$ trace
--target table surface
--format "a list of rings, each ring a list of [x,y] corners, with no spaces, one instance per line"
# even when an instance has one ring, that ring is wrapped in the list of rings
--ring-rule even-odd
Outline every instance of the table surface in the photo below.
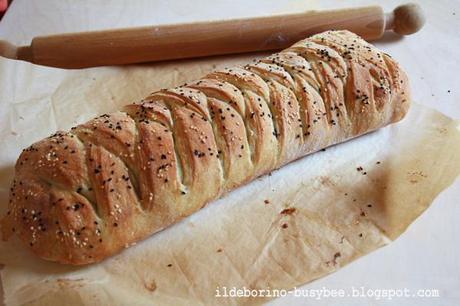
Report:
[[[460,254],[460,223],[454,217],[460,215],[460,179],[436,198],[431,207],[410,227],[406,233],[392,244],[358,260],[331,275],[302,287],[308,289],[348,289],[361,287],[375,289],[439,289],[440,298],[432,299],[426,298],[396,299],[355,298],[351,300],[325,298],[317,300],[289,296],[271,301],[270,305],[340,305],[351,302],[355,305],[410,305],[414,304],[421,305],[460,305],[460,262],[457,258]],[[35,36],[57,33],[156,24],[175,23],[267,15],[272,13],[295,12],[311,7],[320,8],[336,8],[345,6],[351,2],[326,0],[318,1],[233,0],[155,1],[99,0],[95,1],[85,0],[78,1],[44,0],[39,1],[15,0],[0,24],[0,39],[6,39],[15,44],[29,44],[31,39]],[[421,32],[409,37],[401,38],[390,35],[375,44],[395,57],[409,74],[415,102],[432,107],[455,119],[460,119],[460,86],[458,74],[460,70],[460,34],[460,1],[437,0],[439,1],[418,1],[426,11],[427,24]],[[391,0],[382,4],[387,12],[404,1]],[[352,3],[357,6],[377,3],[373,1],[357,0]]]

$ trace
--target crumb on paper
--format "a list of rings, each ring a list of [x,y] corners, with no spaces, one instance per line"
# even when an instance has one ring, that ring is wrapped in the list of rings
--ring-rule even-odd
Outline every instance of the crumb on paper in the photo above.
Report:
[[[148,291],[152,292],[156,290],[157,286],[155,281],[153,280],[152,280],[148,282],[144,282],[144,286]]]
[[[74,289],[83,287],[85,279],[81,278],[77,279],[71,279],[60,278],[56,279],[56,284],[63,290],[69,288],[70,288]]]
[[[284,209],[279,213],[282,215],[292,215],[295,211],[296,213],[296,208],[292,207]]]
[[[327,265],[330,265],[331,264],[335,266],[337,264],[337,260],[340,256],[341,258],[341,254],[340,252],[336,252],[334,255],[333,259],[329,261],[326,262]]]
[[[421,171],[412,171],[414,172],[409,172],[407,173],[409,177],[408,179],[410,183],[415,184],[422,180],[422,179],[426,179],[428,176]]]

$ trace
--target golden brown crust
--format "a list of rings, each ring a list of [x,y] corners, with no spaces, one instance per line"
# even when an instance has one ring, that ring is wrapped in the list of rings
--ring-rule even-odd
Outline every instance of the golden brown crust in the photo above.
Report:
[[[155,92],[138,104],[127,105],[123,111],[98,117],[67,132],[60,132],[25,149],[17,161],[15,178],[11,190],[8,215],[1,221],[4,239],[15,233],[39,256],[48,260],[72,264],[87,264],[99,261],[191,214],[221,195],[255,178],[307,154],[382,127],[403,118],[409,107],[410,95],[407,77],[394,60],[348,31],[329,31],[299,42],[281,52],[242,67],[236,67],[214,72],[200,80],[172,89]]]

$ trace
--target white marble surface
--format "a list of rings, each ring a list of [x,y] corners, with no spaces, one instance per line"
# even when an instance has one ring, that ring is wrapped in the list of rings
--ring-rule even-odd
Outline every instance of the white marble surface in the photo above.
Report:
[[[460,213],[460,180],[458,180],[438,197],[430,208],[396,241],[388,246],[358,260],[337,272],[303,287],[307,289],[335,288],[349,290],[353,287],[388,289],[439,289],[441,297],[436,299],[420,298],[395,299],[391,300],[366,298],[316,300],[289,296],[271,301],[272,305],[460,305],[460,260],[460,224],[458,220]],[[44,0],[36,1],[16,0],[0,24],[0,39],[6,39],[17,44],[26,44],[35,36],[54,33],[152,24],[159,24],[264,15],[272,13],[293,12],[304,9],[313,3],[316,7],[325,8],[372,4],[377,1],[309,1],[241,0],[225,1],[219,0],[177,1],[129,1],[125,0],[99,1],[82,0],[78,1]],[[415,35],[401,39],[390,35],[376,45],[396,57],[411,77],[414,101],[436,109],[456,119],[460,119],[460,11],[460,1],[427,1],[418,1],[427,13],[427,24],[423,30]],[[384,1],[384,9],[389,10],[404,1]],[[1,106],[9,101],[0,101]]]

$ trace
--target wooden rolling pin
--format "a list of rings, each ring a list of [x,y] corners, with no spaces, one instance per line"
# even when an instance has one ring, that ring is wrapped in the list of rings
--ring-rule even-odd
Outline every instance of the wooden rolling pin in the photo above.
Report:
[[[293,14],[254,18],[159,26],[152,26],[124,29],[64,34],[34,38],[30,46],[17,47],[0,40],[0,55],[12,59],[22,60],[41,65],[64,68],[78,68],[146,62],[256,51],[282,49],[313,34],[332,29],[346,29],[356,33],[369,41],[381,38],[386,29],[405,36],[416,32],[424,25],[424,14],[417,4],[406,4],[396,8],[393,12],[385,14],[381,6],[374,6],[336,10],[314,11]]]

